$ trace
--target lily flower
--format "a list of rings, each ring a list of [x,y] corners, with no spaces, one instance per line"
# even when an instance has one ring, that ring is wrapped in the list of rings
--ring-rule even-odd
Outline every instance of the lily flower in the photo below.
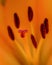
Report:
[[[43,22],[44,23],[40,22],[38,22],[38,20],[40,21],[39,16],[39,8],[37,12],[37,2],[35,0],[0,0],[0,65],[52,65],[52,37],[51,39],[52,31],[52,25],[50,21],[50,17],[47,16],[43,21]],[[40,2],[42,0],[38,1],[40,4]],[[42,14],[42,12],[44,11],[40,10]],[[41,19],[42,20],[44,17],[41,18]],[[40,14],[41,16],[43,15],[41,14]],[[43,6],[42,3],[41,5]],[[37,22],[35,22],[36,20]],[[40,8],[40,5],[39,6]],[[51,20],[52,22],[52,19]]]

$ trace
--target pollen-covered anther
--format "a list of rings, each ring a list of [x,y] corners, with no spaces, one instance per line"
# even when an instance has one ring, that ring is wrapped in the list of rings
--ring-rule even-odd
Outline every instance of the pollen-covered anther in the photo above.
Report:
[[[49,19],[45,18],[44,22],[46,30],[46,34],[47,33],[49,32],[49,27],[48,20]]]
[[[7,27],[8,33],[8,34],[11,40],[14,40],[15,39],[14,34],[10,26]]]
[[[31,34],[31,39],[33,44],[36,49],[37,47],[37,42],[33,34]]]
[[[40,30],[41,32],[42,37],[45,39],[46,35],[46,31],[45,24],[41,24]]]
[[[14,23],[16,28],[19,28],[20,26],[20,21],[19,17],[17,13],[14,13]]]
[[[30,5],[28,8],[28,18],[29,22],[31,22],[33,18],[33,11]]]

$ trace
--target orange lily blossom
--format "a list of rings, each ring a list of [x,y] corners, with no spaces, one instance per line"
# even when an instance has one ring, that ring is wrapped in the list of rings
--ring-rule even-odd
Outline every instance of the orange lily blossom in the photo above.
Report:
[[[0,0],[0,65],[52,65],[52,8],[51,10],[52,6],[52,0]]]

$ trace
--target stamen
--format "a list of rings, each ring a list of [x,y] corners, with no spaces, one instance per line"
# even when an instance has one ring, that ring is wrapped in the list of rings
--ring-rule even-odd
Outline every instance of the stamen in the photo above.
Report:
[[[33,18],[33,11],[31,7],[29,5],[28,10],[28,16],[29,22],[31,22]]]
[[[15,14],[14,12],[14,21],[16,28],[19,28],[20,26],[20,22],[19,17],[16,12]]]
[[[16,39],[14,37],[14,36],[13,32],[10,26],[7,27],[7,28],[9,36],[11,39],[12,40]]]
[[[50,32],[49,31],[48,19],[46,17],[44,21],[44,22],[46,30],[46,33]]]
[[[36,49],[37,47],[37,43],[33,35],[31,33],[31,39],[33,44]]]
[[[46,35],[46,31],[44,23],[43,25],[42,23],[40,29],[42,37],[45,39]]]

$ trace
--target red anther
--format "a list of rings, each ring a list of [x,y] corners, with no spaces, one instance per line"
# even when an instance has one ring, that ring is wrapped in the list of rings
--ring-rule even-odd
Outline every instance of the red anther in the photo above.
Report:
[[[20,21],[19,17],[17,13],[14,13],[14,23],[16,28],[19,28],[20,26]]]
[[[50,32],[49,31],[48,19],[46,17],[44,21],[44,22],[46,30],[46,33]]]
[[[31,39],[33,44],[36,49],[37,47],[37,43],[35,38],[31,33]]]
[[[33,18],[33,11],[31,7],[29,5],[28,10],[28,18],[29,22],[31,22]]]
[[[9,25],[7,28],[8,32],[8,34],[11,40],[15,40],[14,34],[12,29]]]
[[[46,29],[44,24],[41,24],[40,30],[41,32],[42,37],[45,39],[46,35]]]

